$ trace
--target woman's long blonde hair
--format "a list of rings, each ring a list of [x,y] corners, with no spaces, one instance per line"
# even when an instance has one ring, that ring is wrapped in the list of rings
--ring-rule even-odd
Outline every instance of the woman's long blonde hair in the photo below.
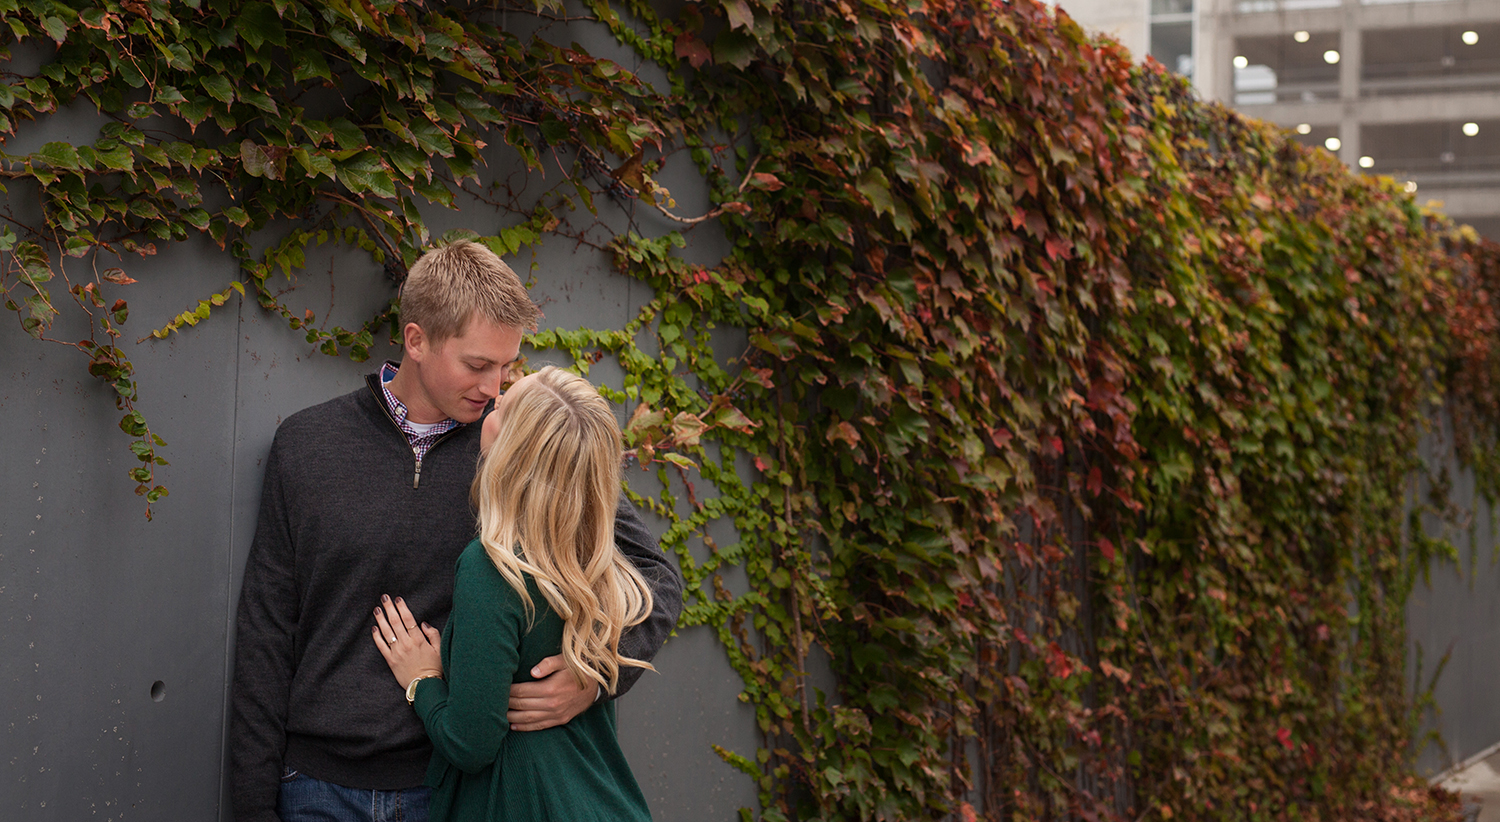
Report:
[[[521,596],[530,619],[535,611],[523,574],[530,574],[551,607],[564,622],[562,656],[581,684],[591,679],[613,695],[621,665],[654,669],[649,663],[622,657],[617,648],[623,630],[644,620],[652,610],[652,593],[638,570],[617,550],[614,540],[615,515],[621,486],[621,433],[611,407],[584,378],[548,365],[507,392],[496,438],[484,455],[472,491],[478,512],[481,542],[496,568]]]

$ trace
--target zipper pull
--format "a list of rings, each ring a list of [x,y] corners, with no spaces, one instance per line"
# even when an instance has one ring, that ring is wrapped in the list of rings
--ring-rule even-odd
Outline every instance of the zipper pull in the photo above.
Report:
[[[413,489],[417,489],[419,486],[422,464],[421,458],[418,458],[415,463],[415,470],[413,484]]]

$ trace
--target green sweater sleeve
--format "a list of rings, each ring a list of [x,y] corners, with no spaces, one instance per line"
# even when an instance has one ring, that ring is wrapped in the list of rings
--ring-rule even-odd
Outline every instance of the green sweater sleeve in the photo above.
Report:
[[[506,717],[510,686],[519,665],[519,648],[526,618],[520,598],[481,551],[466,550],[457,563],[453,604],[444,648],[445,678],[419,681],[413,703],[437,752],[461,771],[473,774],[495,764],[509,727]]]

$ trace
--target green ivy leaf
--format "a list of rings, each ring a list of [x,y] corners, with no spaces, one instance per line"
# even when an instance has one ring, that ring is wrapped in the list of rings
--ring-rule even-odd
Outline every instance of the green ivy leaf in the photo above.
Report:
[[[333,26],[328,33],[330,38],[341,47],[357,62],[361,64],[366,62],[368,55],[366,50],[355,36],[345,28],[341,26]]]
[[[883,171],[878,168],[870,168],[860,175],[856,187],[859,192],[869,199],[876,214],[895,214],[895,209],[890,190],[890,184]]]
[[[730,29],[720,33],[714,40],[713,49],[713,59],[715,63],[731,65],[741,70],[747,69],[754,59],[758,50],[758,44],[754,37],[742,31]]]
[[[135,168],[133,152],[125,145],[119,145],[107,151],[97,152],[97,161],[108,169],[120,171],[130,171]]]
[[[148,433],[144,417],[138,412],[132,410],[124,415],[120,421],[119,426],[123,432],[133,437],[139,437],[144,436]]]
[[[224,103],[232,103],[236,99],[233,86],[227,77],[219,74],[212,74],[201,78],[200,85],[210,96]]]
[[[31,156],[46,163],[53,168],[66,169],[78,169],[81,165],[78,153],[74,146],[65,142],[48,142],[43,145],[39,151]]]
[[[332,81],[333,77],[325,58],[320,52],[313,50],[300,53],[293,70],[294,81],[303,82],[316,78]]]
[[[440,180],[434,178],[431,182],[418,181],[413,184],[413,190],[429,201],[439,203],[449,207],[454,207],[456,201],[453,192]]]
[[[194,64],[194,57],[183,44],[173,42],[160,47],[168,63],[172,68],[182,71],[190,71]],[[136,78],[140,80],[140,85],[131,84],[137,88],[145,84],[144,78],[137,73]]]
[[[41,18],[42,25],[47,34],[60,45],[66,40],[68,31],[68,26],[61,18],[48,15]]]
[[[281,19],[276,10],[266,3],[252,2],[245,6],[235,22],[235,30],[251,49],[258,51],[264,43],[269,42],[276,46],[285,47],[287,43],[285,32]]]
[[[345,118],[339,117],[332,120],[330,124],[334,139],[341,149],[348,150],[360,150],[368,145],[366,138],[362,130]]]
[[[411,123],[410,128],[422,151],[444,157],[454,157],[454,146],[445,133],[432,122],[423,120],[416,120]]]
[[[556,145],[566,143],[571,133],[570,128],[564,123],[554,118],[546,118],[539,124],[539,128],[544,138],[549,144]]]

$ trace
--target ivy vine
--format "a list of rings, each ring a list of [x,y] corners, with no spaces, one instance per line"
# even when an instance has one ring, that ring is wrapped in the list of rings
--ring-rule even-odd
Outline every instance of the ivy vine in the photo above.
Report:
[[[323,243],[362,249],[397,281],[430,237],[420,209],[476,196],[510,217],[482,239],[504,255],[559,234],[599,245],[656,295],[624,329],[548,329],[532,344],[571,353],[581,370],[607,356],[622,364],[631,454],[668,489],[645,503],[666,518],[693,597],[686,621],[715,628],[766,740],[758,751],[716,750],[760,788],[746,819],[1438,819],[1456,813],[1455,797],[1429,789],[1409,771],[1423,683],[1408,688],[1403,609],[1415,578],[1450,546],[1403,528],[1419,439],[1434,407],[1457,419],[1458,451],[1492,502],[1500,487],[1498,247],[1424,214],[1388,180],[1361,176],[1271,127],[1195,99],[1184,82],[1034,1],[706,0],[668,9],[639,0],[564,6],[379,1],[0,2],[4,47],[45,52],[39,72],[0,83],[0,131],[10,134],[82,97],[109,120],[95,141],[3,156],[11,197],[38,197],[44,222],[0,230],[6,303],[33,337],[74,346],[115,390],[140,465],[131,476],[150,505],[166,493],[153,474],[164,444],[140,413],[122,333],[135,265],[101,266],[203,233],[239,261],[243,274],[148,336],[182,332],[243,292],[327,354],[362,358],[400,309],[394,304],[360,328],[328,330],[282,303],[270,284]],[[503,144],[529,167],[562,170],[538,199],[480,183],[487,146]],[[683,218],[653,175],[683,151],[713,188],[710,214]],[[665,213],[681,231],[660,237],[632,228],[601,242],[574,219],[614,206]],[[717,265],[693,265],[679,252],[712,217],[733,246]],[[53,340],[61,283],[92,324],[87,342]],[[584,52],[569,26],[608,29],[635,67]],[[747,351],[715,351],[711,331],[743,329]],[[710,523],[733,521],[735,543],[714,542]],[[832,671],[834,693],[810,684],[817,665]],[[727,569],[743,568],[750,591],[730,591]]]

